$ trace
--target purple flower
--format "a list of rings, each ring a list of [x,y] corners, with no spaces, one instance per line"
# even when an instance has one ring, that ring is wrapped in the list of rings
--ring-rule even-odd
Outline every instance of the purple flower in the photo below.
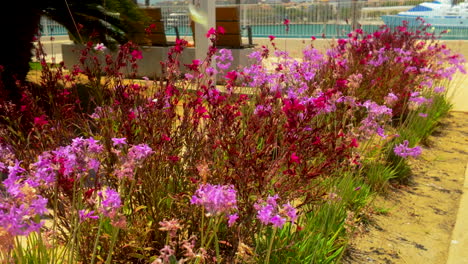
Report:
[[[118,192],[112,189],[108,188],[104,191],[99,191],[98,194],[101,198],[102,199],[101,204],[101,208],[100,206],[99,210],[103,215],[108,217],[113,218],[122,205],[120,196]]]
[[[277,214],[275,215],[274,216],[270,218],[270,222],[273,226],[277,227],[282,228],[286,221],[286,219]]]
[[[277,203],[277,199],[280,197],[277,194],[273,196],[268,196],[266,202],[260,199],[254,206],[257,211],[257,217],[262,224],[266,225],[271,224],[276,227],[282,228],[282,226],[286,223],[287,219],[293,224],[297,219],[297,212],[295,208],[291,206],[289,202],[285,204],[280,209]]]
[[[99,219],[99,216],[95,215],[94,216],[95,212],[93,210],[89,211],[85,210],[79,210],[79,216],[80,222],[83,222],[87,220],[88,219]]]
[[[135,145],[130,148],[128,154],[129,157],[136,160],[136,161],[140,161],[146,158],[153,153],[153,150],[146,144],[138,144],[140,145]]]
[[[422,152],[422,150],[420,146],[417,146],[412,148],[408,147],[409,143],[406,139],[403,143],[398,145],[394,147],[394,153],[398,156],[405,158],[409,156],[415,157],[419,156]]]
[[[126,138],[111,138],[112,142],[113,142],[113,146],[117,146],[122,145],[122,146],[127,145]]]
[[[289,218],[291,222],[295,222],[297,219],[297,210],[288,202],[287,204],[283,204],[283,210]]]
[[[239,217],[237,213],[235,213],[228,216],[228,226],[231,227],[232,227]]]
[[[416,96],[414,97],[410,97],[409,101],[413,102],[418,106],[425,104],[429,104],[432,103],[432,99],[423,97],[421,96]]]
[[[265,117],[270,115],[272,111],[271,105],[257,105],[254,111],[254,114],[259,116],[260,117]]]
[[[389,106],[393,106],[395,102],[396,103],[398,101],[398,97],[393,93],[389,93],[386,97],[384,97],[385,104]]]
[[[272,205],[268,204],[264,206],[259,208],[257,213],[257,217],[264,225],[268,225],[270,222],[273,212],[275,209]]]
[[[91,138],[87,139],[87,147],[89,152],[92,153],[101,153],[103,150],[103,146],[97,143],[100,141],[94,139],[93,137],[89,137]]]
[[[443,86],[438,86],[434,88],[434,92],[437,93],[441,93],[445,91],[445,87]]]
[[[425,118],[429,115],[426,113],[419,113],[418,115],[421,117]]]
[[[232,185],[218,185],[204,184],[199,187],[196,191],[191,200],[191,204],[194,204],[203,206],[209,215],[214,215],[223,213],[227,213],[237,208],[236,191]]]

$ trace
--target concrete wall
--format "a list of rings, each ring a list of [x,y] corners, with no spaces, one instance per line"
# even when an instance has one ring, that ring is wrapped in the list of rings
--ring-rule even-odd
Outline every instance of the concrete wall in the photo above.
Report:
[[[161,63],[166,61],[170,47],[163,47],[141,46],[143,59],[138,61],[138,68],[137,77],[141,77],[145,76],[151,78],[162,77],[162,70]],[[67,68],[71,69],[74,65],[79,63],[80,51],[83,47],[82,45],[70,44],[63,44],[61,48],[63,60]],[[250,65],[250,60],[248,59],[248,55],[255,50],[252,48],[247,48],[245,49],[231,49],[233,60],[228,71],[232,70],[238,67],[246,66]],[[180,59],[179,57],[182,73],[185,73],[183,64],[191,64],[195,57],[195,47],[188,47],[182,52]],[[100,54],[100,61],[104,61],[104,54],[111,54],[107,49],[105,53]]]

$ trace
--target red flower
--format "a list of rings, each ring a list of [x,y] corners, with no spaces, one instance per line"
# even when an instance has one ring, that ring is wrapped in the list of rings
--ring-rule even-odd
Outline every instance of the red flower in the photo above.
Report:
[[[269,36],[270,41],[273,41],[276,37],[272,35]]]
[[[168,160],[173,161],[171,162],[176,162],[180,160],[181,159],[177,156],[168,156]]]
[[[129,113],[128,116],[129,121],[131,121],[136,118],[136,116],[134,112],[133,111]]]
[[[316,38],[315,36],[311,36],[311,38],[313,41],[317,39]]]
[[[284,19],[283,25],[284,24],[285,25],[289,25],[290,22],[289,19]]]
[[[193,64],[185,65],[192,71],[198,71],[198,69],[200,65],[200,60],[196,59],[197,60],[193,60],[192,63]]]

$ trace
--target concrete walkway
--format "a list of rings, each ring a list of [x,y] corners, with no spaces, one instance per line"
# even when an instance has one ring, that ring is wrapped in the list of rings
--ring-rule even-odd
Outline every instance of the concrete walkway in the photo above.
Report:
[[[463,193],[460,202],[456,223],[452,233],[452,238],[450,246],[448,255],[447,264],[463,264],[468,263],[468,163],[464,175],[465,179],[463,189]]]

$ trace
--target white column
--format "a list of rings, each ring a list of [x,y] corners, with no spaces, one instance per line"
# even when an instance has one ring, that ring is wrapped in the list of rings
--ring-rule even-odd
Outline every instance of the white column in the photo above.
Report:
[[[195,23],[195,34],[194,38],[195,42],[195,58],[201,60],[205,59],[208,49],[208,47],[211,43],[209,39],[205,37],[207,32],[211,27],[215,28],[216,20],[215,14],[216,8],[215,10],[216,0],[196,0],[195,8],[201,14],[205,14],[207,23],[203,25],[199,23]]]

